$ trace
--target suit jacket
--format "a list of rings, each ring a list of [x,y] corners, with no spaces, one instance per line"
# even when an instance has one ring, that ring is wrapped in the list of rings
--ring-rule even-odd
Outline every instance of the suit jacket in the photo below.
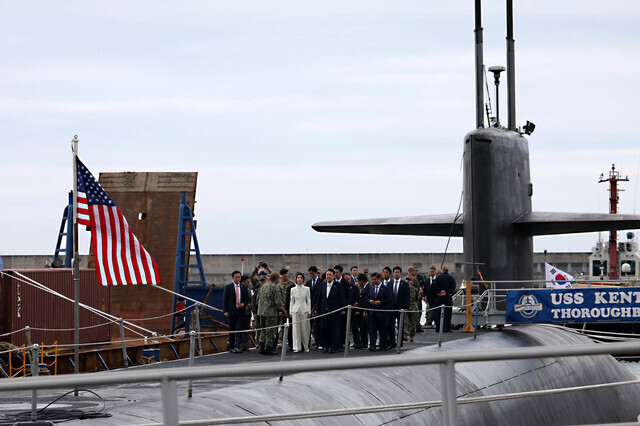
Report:
[[[346,304],[348,305],[355,306],[355,305],[358,301],[360,293],[360,290],[357,284],[351,284],[350,286],[350,290],[348,299],[346,299]]]
[[[328,297],[327,296],[327,290],[328,282],[322,282],[317,290],[317,310],[319,314],[323,314],[329,312],[342,308],[345,306],[344,290],[340,283],[334,280],[331,287]]]
[[[236,299],[235,286],[234,282],[229,284],[225,285],[223,292],[223,309],[225,313],[227,312],[231,315],[238,313],[244,314],[244,309],[240,309],[237,313],[236,304]],[[240,285],[240,303],[244,303],[246,307],[250,302],[250,297],[249,292],[247,287],[241,284]]]
[[[410,301],[410,292],[409,285],[406,281],[401,279],[398,288],[397,294],[394,293],[395,279],[392,279],[387,286],[390,289],[393,300],[393,309],[409,309]]]
[[[379,288],[376,296],[375,291],[375,286],[372,284],[370,287],[369,295],[369,299],[374,301],[378,300],[381,301],[380,305],[376,305],[372,304],[369,307],[372,309],[390,309],[392,304],[392,299],[391,292],[390,288],[381,284],[378,286]]]
[[[437,276],[432,287],[432,294],[434,295],[434,299],[438,296],[441,290],[444,290],[448,295],[452,295],[455,291],[456,285],[455,279],[447,272],[445,272],[438,276]]]
[[[288,285],[285,290],[285,309],[288,313],[289,311],[291,295],[291,289],[297,285],[295,283],[291,283],[293,284]]]
[[[306,281],[305,286],[309,288],[311,292],[310,294],[311,298],[312,308],[313,310],[316,305],[316,297],[317,289],[320,284],[322,281],[320,277],[317,277],[315,286],[312,286],[312,281],[311,279]]]
[[[304,285],[302,286],[295,286],[290,289],[290,303],[287,307],[289,313],[309,313],[311,310],[311,304],[310,289]]]
[[[345,301],[349,299],[349,295],[351,287],[349,283],[343,278],[338,279],[340,280],[334,280],[342,289],[344,293]]]
[[[358,307],[367,308],[369,307],[370,294],[370,290],[372,286],[370,283],[367,283],[362,289],[360,292],[357,303],[358,303]]]
[[[431,277],[427,275],[424,279],[424,283],[423,294],[427,299],[427,302],[431,305],[435,298],[435,296],[433,293],[433,284],[436,284],[435,283],[435,279],[438,277],[433,277],[433,283],[431,281]]]

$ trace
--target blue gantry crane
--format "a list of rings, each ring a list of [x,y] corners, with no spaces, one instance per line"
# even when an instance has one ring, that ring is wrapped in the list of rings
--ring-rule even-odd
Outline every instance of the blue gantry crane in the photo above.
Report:
[[[180,205],[177,248],[176,255],[174,288],[174,292],[200,301],[201,297],[197,297],[204,289],[208,289],[199,245],[195,227],[193,212],[186,199],[186,192],[180,192]],[[173,299],[173,312],[171,323],[170,333],[173,334],[176,329],[181,328],[184,322],[185,333],[189,331],[189,327],[191,312],[194,308],[194,303],[187,300],[181,300],[180,296],[174,294]],[[190,269],[197,269],[197,276],[200,278],[190,280],[189,275]],[[188,308],[182,312],[176,312],[183,306]],[[192,254],[195,254],[196,263],[189,263],[193,260]],[[191,248],[191,242],[193,242],[193,248]]]
[[[68,204],[64,209],[58,236],[55,250],[51,267],[58,267],[71,268],[71,263],[73,255],[73,192],[69,191]],[[62,248],[62,239],[65,238],[65,244]],[[64,254],[64,261],[60,255],[60,254]]]

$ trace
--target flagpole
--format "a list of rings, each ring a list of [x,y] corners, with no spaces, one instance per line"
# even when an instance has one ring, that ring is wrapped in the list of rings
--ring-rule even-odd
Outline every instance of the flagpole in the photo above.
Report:
[[[73,245],[73,270],[74,292],[74,374],[79,374],[79,283],[80,279],[79,266],[78,239],[77,204],[78,177],[77,179],[77,164],[78,144],[79,140],[76,134],[72,141],[73,175],[73,222],[74,226],[73,237],[74,240]],[[78,389],[76,386],[74,394],[78,397]]]

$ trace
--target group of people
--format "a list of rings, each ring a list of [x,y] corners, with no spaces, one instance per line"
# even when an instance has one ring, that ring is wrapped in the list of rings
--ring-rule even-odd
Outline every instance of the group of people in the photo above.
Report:
[[[422,276],[414,266],[408,268],[408,274],[404,276],[401,267],[384,267],[382,271],[369,273],[368,268],[364,268],[361,273],[355,265],[346,273],[340,264],[323,271],[314,265],[308,268],[308,278],[298,271],[290,282],[288,270],[284,268],[277,272],[273,271],[266,262],[259,262],[249,277],[243,276],[238,270],[232,273],[233,282],[225,286],[223,296],[223,310],[230,323],[229,346],[231,352],[240,353],[247,349],[247,335],[241,331],[249,328],[252,316],[260,354],[276,354],[278,340],[284,337],[285,323],[289,322],[287,339],[289,347],[293,352],[309,351],[313,342],[316,348],[333,354],[343,348],[346,334],[351,332],[354,349],[387,350],[397,346],[396,333],[403,335],[401,341],[414,340],[415,333],[424,332],[420,323],[423,301],[428,305],[426,324],[435,324],[436,331],[440,328],[440,309],[444,309],[443,331],[450,332],[452,296],[456,288],[455,280],[448,272],[448,266],[443,266],[439,271],[431,264],[428,275]],[[404,325],[400,330],[400,310],[405,310]],[[348,305],[352,306],[351,320],[347,321]]]

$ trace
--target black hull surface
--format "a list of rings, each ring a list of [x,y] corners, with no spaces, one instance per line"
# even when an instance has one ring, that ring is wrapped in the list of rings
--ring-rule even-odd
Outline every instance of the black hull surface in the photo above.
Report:
[[[276,379],[229,387],[221,390],[202,393],[198,396],[208,401],[209,410],[198,412],[200,418],[215,418],[321,410],[440,400],[440,377],[438,365],[367,370],[331,371],[320,373],[304,373],[287,376],[282,383]],[[635,421],[640,413],[640,385],[628,385],[543,396],[482,403],[459,405],[460,425],[551,425]],[[609,355],[470,363],[456,364],[457,397],[472,397],[615,382],[634,379],[630,373]],[[503,331],[481,335],[476,340],[466,339],[445,343],[442,348],[433,346],[416,349],[410,353],[446,351],[485,350],[489,352],[532,346],[584,344],[591,342],[588,338],[555,328],[537,325],[509,327]],[[438,408],[279,422],[277,424],[318,424],[329,425],[364,424],[442,424],[442,409]]]

